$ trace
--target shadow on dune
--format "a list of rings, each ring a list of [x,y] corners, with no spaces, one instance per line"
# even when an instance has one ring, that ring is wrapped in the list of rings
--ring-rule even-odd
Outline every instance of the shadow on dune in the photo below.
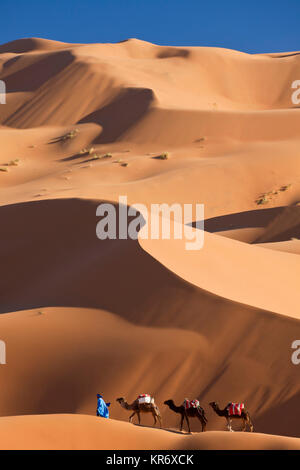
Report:
[[[204,223],[205,225],[205,230],[212,233],[216,233],[222,231],[239,229],[255,227],[266,227],[282,210],[282,208],[274,207],[276,208],[253,210],[230,214],[223,216],[214,217],[209,219],[205,219]],[[196,223],[193,223],[194,228]]]
[[[159,430],[168,432],[178,434],[189,434],[189,433],[177,430],[167,428],[161,427],[163,428],[160,428],[156,426],[146,425],[135,423],[133,423],[134,426],[139,427],[153,429],[159,429]]]
[[[136,240],[99,240],[96,236],[96,224],[100,219],[96,214],[96,209],[101,201],[88,201],[75,199],[38,201],[0,207],[2,222],[0,231],[1,275],[1,313],[18,310],[38,307],[43,305],[92,307],[104,309],[126,317],[135,318],[140,309],[158,297],[166,298],[178,289],[178,293],[182,292],[181,281],[144,251]],[[187,291],[191,293],[196,289],[186,286]],[[119,217],[118,207],[115,205],[117,217]],[[147,282],[143,282],[142,276],[146,276]]]
[[[58,159],[58,161],[72,161],[81,159],[86,158],[86,156],[89,154],[84,154],[78,153],[70,156]],[[76,162],[79,163],[83,163],[81,162]],[[85,159],[85,163],[87,162]],[[91,161],[91,160],[92,159],[88,160]]]
[[[41,58],[33,63],[15,72],[5,76],[5,80],[7,93],[18,92],[32,92],[36,90],[51,78],[66,68],[70,64],[73,62],[74,58],[70,51],[57,51],[59,52],[47,53],[41,56]],[[10,62],[17,59],[14,58],[9,60]]]
[[[28,202],[0,207],[1,226],[0,231],[1,282],[0,293],[1,302],[0,309],[1,313],[44,306],[59,306],[100,308],[120,315],[131,321],[136,321],[141,324],[171,324],[188,329],[188,321],[189,312],[201,311],[201,329],[209,333],[209,321],[205,327],[205,317],[209,317],[213,310],[220,321],[223,315],[229,314],[233,317],[243,312],[254,312],[253,308],[224,299],[190,284],[166,268],[141,248],[137,240],[125,239],[99,240],[96,235],[96,225],[100,218],[96,216],[96,210],[101,201],[97,200],[69,199],[60,199]],[[115,204],[117,220],[119,216],[119,206]],[[155,312],[160,312],[159,318],[155,318]],[[192,330],[196,327],[194,318]],[[180,317],[184,310],[185,318]]]
[[[100,109],[86,116],[78,122],[78,123],[95,122],[103,127],[103,131],[99,138],[94,142],[101,144],[113,142],[142,117],[150,107],[155,99],[153,90],[146,88],[128,88],[121,91],[112,102]]]
[[[58,43],[54,41],[49,40],[40,38],[21,38],[4,44],[0,46],[0,53],[13,53],[20,54],[32,51],[39,50],[45,50],[50,49],[54,47],[61,47],[65,46],[64,43]]]
[[[270,57],[279,59],[281,58],[285,58],[289,57],[296,56],[300,55],[300,52],[293,52],[295,53],[281,54],[275,55],[269,54]]]
[[[100,218],[96,216],[96,210],[101,200],[61,199],[28,202],[0,207],[1,226],[0,231],[1,284],[0,291],[0,313],[46,306],[58,306],[99,308],[115,313],[140,324],[151,324],[166,326],[171,324],[189,329],[188,318],[190,314],[193,318],[192,330],[201,325],[201,330],[209,334],[212,322],[205,323],[205,317],[209,318],[212,311],[222,324],[222,316],[228,314],[233,317],[243,312],[254,312],[251,308],[222,298],[193,286],[166,268],[141,248],[137,240],[121,239],[99,240],[96,235],[96,225]],[[197,322],[193,315],[195,311],[201,311],[201,321]],[[119,207],[115,205],[117,220],[119,216]]]
[[[291,429],[299,429],[300,415],[300,410],[299,406],[300,398],[300,392],[299,392],[287,401],[280,401],[280,405],[276,407],[272,407],[263,413],[257,418],[253,417],[255,429],[259,429],[259,432],[266,433],[270,433],[270,429],[275,429],[280,426],[280,434],[286,436],[291,436]],[[291,409],[293,411],[291,414]]]
[[[264,228],[264,234],[255,237],[250,243],[276,242],[289,240],[293,237],[299,237],[300,233],[300,206],[284,206],[265,209],[253,210],[216,217],[204,220],[204,230],[211,233],[223,232],[251,228]],[[189,225],[196,227],[196,221]]]
[[[179,58],[186,58],[190,56],[190,51],[186,49],[171,47],[165,47],[158,53],[156,57],[160,59]]]

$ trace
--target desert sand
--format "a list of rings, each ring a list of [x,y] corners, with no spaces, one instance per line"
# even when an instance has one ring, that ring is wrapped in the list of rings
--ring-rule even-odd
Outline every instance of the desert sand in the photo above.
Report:
[[[227,49],[199,47],[165,47],[134,39],[115,44],[69,44],[34,38],[14,41],[0,46],[0,78],[7,87],[7,104],[0,104],[0,259],[0,339],[6,342],[8,364],[0,365],[0,448],[145,449],[300,449],[300,367],[291,363],[292,342],[300,338],[300,204],[299,109],[291,102],[291,83],[298,78],[300,53],[252,55]],[[150,211],[152,203],[204,204],[204,247],[197,251],[185,250],[185,240],[116,239],[100,241],[96,236],[96,209],[101,202],[112,202],[118,207],[119,195],[126,195],[129,205],[142,202]],[[164,430],[151,429],[153,419],[142,415],[143,428],[126,423],[130,414],[115,402],[122,395],[132,402],[139,393],[152,393],[162,413]],[[180,419],[162,403],[171,397],[179,405],[185,397],[199,399],[208,417],[207,433],[200,434],[200,422],[191,419],[192,435],[176,433]],[[245,402],[254,423],[255,433],[227,433],[224,419],[215,415],[208,404],[216,400],[222,408],[230,401]],[[110,412],[112,420],[104,421],[95,416],[97,392],[112,402]],[[156,157],[167,151],[165,160]]]
[[[38,450],[121,450],[166,450],[170,449],[179,450],[300,450],[299,439],[261,434],[230,433],[223,431],[212,431],[203,433],[181,434],[175,430],[167,430],[153,429],[113,420],[103,420],[87,415],[64,415],[38,415],[1,418],[0,449],[16,450],[15,449],[29,450],[34,447]]]

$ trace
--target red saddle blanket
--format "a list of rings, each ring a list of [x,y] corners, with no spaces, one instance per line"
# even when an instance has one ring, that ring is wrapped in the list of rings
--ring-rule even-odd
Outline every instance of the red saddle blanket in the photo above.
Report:
[[[244,403],[232,403],[227,407],[230,416],[241,416],[242,412],[243,411],[245,407],[244,408]]]
[[[183,405],[185,409],[193,408],[197,408],[200,407],[200,402],[197,400],[196,399],[192,400],[185,399]]]

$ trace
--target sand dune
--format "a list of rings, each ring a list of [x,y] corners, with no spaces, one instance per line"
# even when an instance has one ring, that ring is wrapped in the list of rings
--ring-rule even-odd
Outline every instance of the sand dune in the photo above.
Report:
[[[142,247],[169,269],[188,281],[222,297],[266,310],[291,316],[299,319],[299,308],[300,294],[297,287],[300,274],[300,268],[298,257],[293,255],[269,250],[263,250],[259,247],[231,240],[226,237],[219,237],[205,232],[204,241],[204,247],[196,253],[185,249],[186,240],[169,240],[165,241],[147,240],[140,240]],[[282,291],[282,284],[285,284],[284,295]],[[260,266],[257,270],[258,262],[260,262]],[[272,283],[268,282],[272,278]]]
[[[299,448],[299,372],[291,360],[291,343],[300,336],[299,309],[299,204],[300,200],[299,111],[291,100],[291,85],[300,60],[298,53],[251,55],[219,48],[165,47],[134,39],[114,44],[70,44],[30,37],[0,46],[0,77],[7,85],[7,105],[0,105],[0,257],[0,338],[7,343],[7,364],[0,367],[0,415],[1,448],[112,448],[116,435],[119,448],[236,448]],[[97,205],[111,200],[118,212],[119,195],[127,195],[128,205],[143,203],[149,210],[152,203],[204,204],[205,234],[203,250],[185,251],[185,240],[98,240],[95,235]],[[177,429],[179,418],[162,404],[170,397],[180,404],[184,397],[199,398],[208,415],[208,433],[190,436],[125,424],[129,414],[114,401],[120,395],[130,401],[141,393],[153,393],[162,413],[165,428]],[[207,404],[214,399],[224,406],[230,401],[244,401],[251,414],[257,435],[223,433],[226,421],[216,416]],[[112,402],[110,423],[94,418],[97,391]],[[199,422],[192,422],[192,431],[200,431]],[[150,427],[153,421],[145,416],[143,423]],[[168,151],[168,160],[156,158]]]
[[[131,449],[138,450],[161,450],[170,449],[174,450],[207,449],[211,450],[215,449],[220,450],[232,449],[239,450],[299,450],[299,440],[294,438],[287,438],[279,436],[270,436],[262,434],[253,434],[214,432],[187,435],[165,430],[154,430],[149,428],[127,424],[112,420],[106,421],[85,415],[51,415],[23,417],[18,416],[0,419],[0,433],[1,439],[0,448],[12,450],[18,449],[27,450],[34,449],[43,450],[48,449],[63,450],[94,449],[125,450]]]
[[[179,277],[168,269],[173,242],[168,241],[168,250],[164,249],[164,258],[157,261],[140,247],[139,241],[123,240],[110,240],[101,242],[94,237],[94,215],[99,201],[89,201],[64,199],[33,202],[2,208],[2,234],[3,246],[1,257],[6,270],[1,289],[2,313],[35,308],[19,318],[19,334],[11,318],[24,313],[5,315],[0,318],[2,335],[11,348],[16,347],[16,358],[0,371],[7,374],[5,383],[12,383],[7,400],[2,397],[5,413],[20,414],[24,408],[31,413],[42,413],[53,402],[47,412],[79,410],[93,414],[96,390],[100,387],[111,400],[122,394],[133,400],[138,389],[153,390],[159,404],[171,396],[179,403],[186,395],[199,397],[210,417],[209,429],[222,429],[225,423],[208,410],[208,403],[218,397],[227,404],[233,395],[243,397],[254,415],[258,431],[292,435],[298,432],[298,418],[294,409],[299,391],[297,368],[291,362],[291,344],[297,334],[298,321],[229,300],[231,281],[221,297],[187,282],[182,271]],[[20,343],[23,350],[29,352],[22,355],[28,369],[28,391],[22,400],[22,408],[18,408],[19,372],[17,355],[20,350]],[[177,269],[186,267],[189,275],[195,275],[197,267],[205,262],[197,263],[197,257],[183,259],[187,252],[177,248]],[[156,327],[149,347],[145,350],[145,329],[135,333],[133,324],[149,328]],[[128,327],[115,327],[105,312],[111,312],[129,322]],[[164,353],[167,339],[160,337],[159,328],[177,329],[169,341],[169,349]],[[43,350],[33,359],[32,355],[39,346],[30,347],[34,337],[43,339]],[[294,412],[288,423],[280,418],[283,404]],[[117,351],[112,333],[116,328],[125,345]],[[127,413],[114,405],[112,416],[128,420]],[[41,382],[41,369],[52,360],[55,375],[47,371]],[[178,417],[164,409],[163,416],[173,425],[178,422]],[[93,356],[87,369],[84,361],[94,343]],[[281,255],[285,258],[285,254],[256,248],[264,254]],[[280,293],[273,289],[273,301],[282,302]],[[194,340],[185,341],[188,331],[194,331]],[[124,383],[124,360],[128,356],[128,364]],[[248,301],[253,303],[253,294],[248,286]],[[212,270],[212,277],[218,276],[221,283],[221,272]],[[78,312],[66,310],[69,306],[82,308]],[[57,332],[68,332],[61,336],[62,343],[58,343]],[[33,336],[22,337],[23,330],[30,331]],[[66,359],[60,364],[60,357],[72,357],[72,363]],[[272,418],[263,416],[273,407]],[[147,250],[149,242],[143,241],[142,246]],[[47,323],[46,337],[41,329]],[[128,269],[133,259],[135,270]],[[99,309],[88,314],[87,308]],[[148,273],[146,283],[141,273]],[[183,350],[177,345],[185,340]],[[87,328],[82,340],[83,324]],[[80,348],[75,340],[79,333]],[[42,387],[44,400],[39,399]],[[78,397],[75,392],[76,388],[82,392]],[[63,389],[57,385],[63,379]],[[36,247],[33,256],[30,246]],[[262,296],[258,289],[255,297]],[[200,284],[203,276],[199,270]],[[47,398],[49,389],[52,399]],[[37,383],[33,391],[32,383]]]
[[[22,91],[32,92],[29,98],[5,120],[4,124],[16,127],[32,127],[48,124],[71,124],[83,119],[89,122],[105,123],[109,128],[110,114],[117,108],[119,113],[114,112],[115,121],[113,127],[115,135],[122,114],[126,112],[127,118],[116,136],[112,136],[110,142],[123,134],[128,127],[132,130],[130,135],[140,139],[150,135],[148,127],[160,132],[159,139],[167,139],[171,144],[170,123],[165,121],[166,112],[170,121],[177,122],[185,136],[185,141],[205,135],[252,140],[269,139],[297,138],[298,114],[291,103],[291,84],[294,70],[299,60],[299,56],[291,56],[280,59],[259,55],[253,55],[217,48],[174,48],[155,45],[134,39],[113,45],[71,45],[38,39],[26,39],[1,46],[2,77],[6,81],[9,95]],[[143,100],[135,95],[140,93],[144,94],[147,105],[143,107]]]

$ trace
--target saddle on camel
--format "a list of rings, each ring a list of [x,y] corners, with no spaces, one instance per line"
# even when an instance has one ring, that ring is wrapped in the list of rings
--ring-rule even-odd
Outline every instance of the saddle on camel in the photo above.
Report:
[[[189,419],[196,417],[201,423],[202,427],[202,431],[205,431],[206,426],[207,422],[204,409],[200,406],[200,402],[197,400],[189,400],[186,398],[181,406],[176,406],[173,400],[171,399],[165,401],[164,404],[168,406],[172,411],[181,415],[180,426],[180,431],[182,431],[184,419],[186,420],[188,427],[188,431],[191,432],[190,428]]]
[[[129,421],[132,422],[132,418],[137,414],[139,425],[141,421],[140,418],[140,413],[151,413],[153,417],[154,421],[154,425],[158,422],[161,428],[162,424],[162,421],[160,412],[158,407],[155,402],[154,398],[147,394],[141,394],[130,404],[122,397],[115,399],[124,409],[133,411],[129,418]]]

